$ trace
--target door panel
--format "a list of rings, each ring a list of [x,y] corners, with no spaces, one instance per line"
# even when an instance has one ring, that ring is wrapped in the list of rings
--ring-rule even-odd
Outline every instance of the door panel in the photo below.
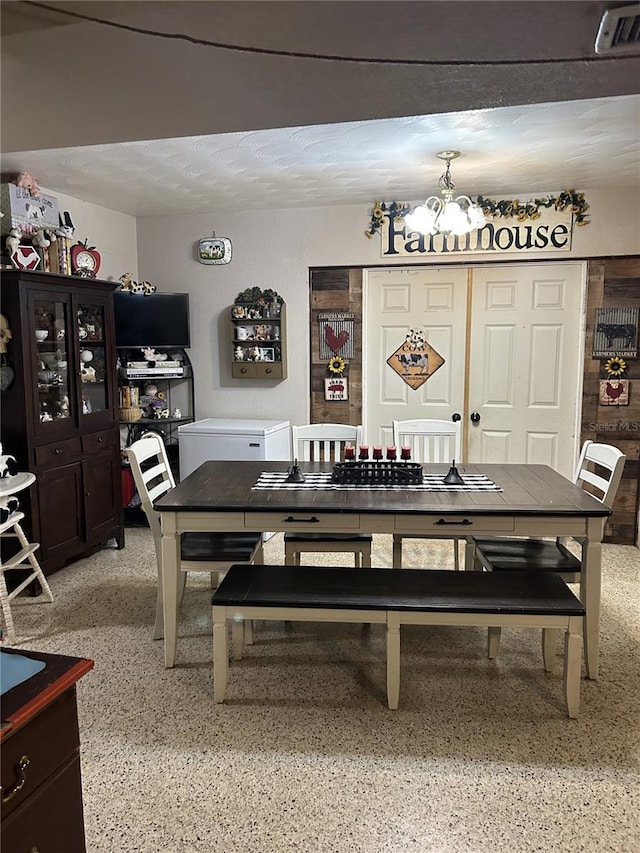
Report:
[[[391,444],[392,420],[420,417],[449,419],[454,412],[462,410],[464,382],[464,354],[466,323],[466,269],[419,268],[403,269],[369,270],[365,286],[364,333],[367,346],[363,383],[363,417],[365,428],[365,438],[369,444]],[[446,361],[420,388],[413,391],[385,361],[404,341],[411,330],[424,330],[426,340]]]
[[[575,263],[474,269],[473,273],[469,376],[469,409],[480,414],[480,421],[469,426],[466,459],[473,461],[546,463],[567,476],[573,474],[582,356],[583,265]]]

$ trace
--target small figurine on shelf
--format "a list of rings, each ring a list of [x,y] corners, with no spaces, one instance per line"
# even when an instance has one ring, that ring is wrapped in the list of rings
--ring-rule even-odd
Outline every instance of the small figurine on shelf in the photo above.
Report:
[[[81,368],[81,381],[84,383],[93,383],[97,381],[96,371],[91,365],[87,365],[83,364]]]
[[[16,252],[20,244],[22,237],[22,231],[18,228],[11,228],[5,242],[6,247],[8,251],[9,255],[11,255]]]
[[[18,174],[11,183],[22,189],[26,189],[31,197],[36,198],[40,196],[40,191],[37,180],[28,172],[24,171]]]
[[[43,229],[39,229],[32,238],[32,245],[37,248],[44,249],[48,248],[56,238],[52,232],[47,232]]]
[[[128,292],[132,294],[136,293],[140,293],[146,296],[151,294],[157,291],[157,287],[148,281],[144,281],[138,282],[133,279],[133,273],[126,273],[121,276],[119,280],[121,283],[117,289],[122,292]]]
[[[152,363],[162,362],[168,360],[168,355],[165,353],[158,353],[155,349],[151,347],[147,347],[142,350],[144,358],[147,362]]]
[[[62,212],[59,212],[58,216],[59,222],[59,226],[55,232],[56,237],[66,238],[69,239],[74,236],[75,228],[69,211]]]
[[[236,361],[240,361],[244,360],[244,351],[242,347],[238,345],[235,349],[234,353],[234,357]]]

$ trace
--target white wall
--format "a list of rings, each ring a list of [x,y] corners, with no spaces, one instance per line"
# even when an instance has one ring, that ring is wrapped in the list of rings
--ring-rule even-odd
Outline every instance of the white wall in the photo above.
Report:
[[[98,277],[105,280],[118,280],[123,273],[130,272],[137,278],[138,261],[137,252],[137,219],[133,216],[74,198],[70,196],[41,187],[42,192],[57,198],[59,211],[70,211],[75,227],[74,242],[88,240],[90,246],[95,246],[101,256],[101,266],[98,273]]]
[[[371,266],[389,263],[380,257],[380,238],[367,239],[364,234],[370,220],[367,207],[359,206],[243,212],[220,211],[208,214],[140,218],[138,222],[139,275],[166,291],[189,292],[191,300],[192,359],[195,374],[196,416],[285,418],[298,423],[308,419],[309,395],[309,268],[315,266]],[[275,288],[287,302],[288,380],[272,383],[232,380],[230,372],[231,357],[229,311],[236,296],[247,287]],[[500,255],[503,260],[551,259],[561,261],[572,258],[639,254],[638,235],[640,231],[640,200],[636,193],[585,192],[591,207],[591,225],[575,229],[571,253],[538,253],[534,255]],[[234,254],[230,264],[204,266],[195,260],[194,243],[215,231],[217,236],[231,238]],[[456,256],[455,262],[496,261],[495,255]],[[403,257],[394,263],[404,265],[417,262]]]
[[[360,206],[232,213],[225,211],[188,216],[140,218],[99,206],[42,187],[45,193],[57,196],[60,211],[70,210],[76,228],[74,240],[87,240],[101,252],[100,278],[116,280],[125,272],[153,282],[161,290],[191,293],[192,347],[190,351],[196,378],[196,416],[285,418],[300,422],[308,419],[309,391],[308,317],[309,313],[309,268],[315,266],[372,266],[390,263],[380,256],[380,237],[364,237],[369,220],[368,207]],[[238,293],[250,286],[270,287],[281,293],[287,303],[289,379],[278,383],[262,383],[230,379],[229,309]],[[639,254],[638,234],[640,230],[640,200],[636,193],[586,192],[592,221],[589,226],[575,229],[572,253],[542,253],[523,257],[563,259]],[[233,240],[233,257],[230,265],[206,266],[195,261],[194,243],[214,231]],[[496,260],[496,256],[469,255],[455,258],[455,263]],[[425,263],[424,259],[401,258],[395,264]],[[503,260],[513,260],[516,256],[502,255]]]

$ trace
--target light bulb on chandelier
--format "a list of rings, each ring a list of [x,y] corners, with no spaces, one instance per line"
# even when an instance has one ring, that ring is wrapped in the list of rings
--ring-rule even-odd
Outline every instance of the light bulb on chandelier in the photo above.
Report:
[[[454,199],[455,186],[450,171],[450,162],[460,156],[460,151],[446,150],[435,154],[440,159],[446,161],[446,170],[441,176],[438,182],[442,197],[431,196],[404,217],[405,223],[409,230],[423,234],[433,235],[437,233],[463,235],[486,224],[486,220],[481,208],[466,195],[461,195]]]

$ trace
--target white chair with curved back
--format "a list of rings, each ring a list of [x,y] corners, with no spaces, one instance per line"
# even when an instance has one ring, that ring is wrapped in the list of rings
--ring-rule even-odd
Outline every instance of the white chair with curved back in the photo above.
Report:
[[[351,444],[357,448],[362,442],[362,426],[340,424],[321,423],[305,425],[291,425],[292,447],[292,459],[300,461],[322,461],[334,463],[342,461],[345,444]],[[286,533],[284,537],[285,553],[285,565],[300,565],[300,554],[322,552],[353,553],[356,567],[371,567],[372,534],[340,534]]]
[[[156,434],[149,433],[132,444],[126,451],[137,490],[153,536],[158,572],[158,585],[155,622],[153,638],[160,639],[163,635],[163,598],[160,513],[154,509],[154,502],[176,485],[166,454],[162,439]],[[234,563],[264,562],[261,533],[256,533],[195,532],[183,534],[181,542],[181,582],[183,591],[187,571],[206,571],[212,573],[224,572]]]
[[[396,447],[409,446],[411,450],[411,461],[421,463],[440,463],[451,465],[453,460],[460,461],[461,449],[461,420],[451,421],[436,419],[393,420],[393,443]],[[402,566],[402,539],[429,539],[434,537],[428,534],[422,535],[407,535],[393,534],[393,566],[398,567]],[[454,556],[454,569],[459,570],[458,538],[453,540]]]
[[[567,583],[580,582],[581,558],[575,555],[567,546],[569,537],[552,539],[504,537],[491,537],[479,539],[468,537],[467,565],[492,571],[548,571],[560,574]],[[573,480],[607,507],[612,506],[622,476],[626,455],[611,445],[586,440],[582,447]]]

